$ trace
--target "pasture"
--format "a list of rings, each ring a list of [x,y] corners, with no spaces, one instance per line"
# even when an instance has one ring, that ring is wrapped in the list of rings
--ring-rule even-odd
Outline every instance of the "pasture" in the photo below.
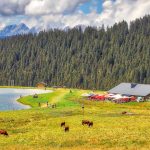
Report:
[[[86,100],[81,97],[81,93],[89,92],[84,90],[72,89],[72,93],[70,93],[70,89],[55,89],[53,93],[39,95],[39,97],[35,99],[33,96],[29,96],[19,99],[20,102],[32,106],[32,109],[27,110],[0,112],[0,129],[8,130],[7,131],[9,135],[8,137],[0,135],[0,149],[3,150],[9,149],[7,150],[32,150],[37,149],[37,150],[60,149],[76,150],[81,149],[104,149],[117,150],[134,149],[132,150],[141,149],[150,149],[150,103],[148,102],[135,103],[135,102],[123,104],[116,104],[109,102],[99,102]],[[82,120],[89,120],[93,121],[93,127],[89,127],[85,125],[82,125]],[[64,132],[63,127],[60,127],[61,122],[64,122],[64,120],[69,127],[69,132]],[[56,104],[56,108],[47,108],[45,104],[46,104],[47,100],[51,104]],[[123,110],[132,113],[130,114],[122,114]],[[42,104],[40,109],[38,105],[39,101]],[[84,112],[83,114],[82,106],[84,103]]]

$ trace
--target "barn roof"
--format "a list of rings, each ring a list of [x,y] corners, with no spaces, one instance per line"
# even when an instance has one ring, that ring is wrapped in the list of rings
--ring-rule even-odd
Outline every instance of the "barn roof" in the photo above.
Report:
[[[128,83],[122,83],[117,86],[108,91],[108,93],[121,94],[127,95],[142,96],[146,96],[150,95],[150,84],[144,84]]]

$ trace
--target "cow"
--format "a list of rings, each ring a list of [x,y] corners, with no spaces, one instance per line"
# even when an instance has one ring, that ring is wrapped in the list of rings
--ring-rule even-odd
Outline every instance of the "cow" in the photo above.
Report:
[[[86,120],[82,120],[82,125],[89,125],[90,121]]]
[[[61,127],[65,126],[65,122],[62,122],[61,125]]]
[[[122,114],[127,114],[127,112],[125,111],[123,111]]]
[[[93,122],[91,122],[93,121],[89,122],[88,126],[91,127],[93,127]]]
[[[3,130],[0,130],[0,134],[7,136],[8,136],[8,135],[7,131]]]
[[[69,126],[66,126],[64,129],[65,132],[69,132]]]

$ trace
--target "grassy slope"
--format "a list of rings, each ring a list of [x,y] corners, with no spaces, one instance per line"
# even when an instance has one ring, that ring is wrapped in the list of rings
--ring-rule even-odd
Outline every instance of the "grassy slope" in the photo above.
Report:
[[[76,91],[75,89],[74,92],[75,93],[70,93],[70,90],[66,89],[57,89],[56,91],[55,89],[53,93],[41,94],[38,95],[38,98],[33,98],[33,96],[29,96],[20,98],[18,101],[24,104],[30,105],[31,107],[35,108],[39,107],[38,104],[41,103],[41,106],[46,106],[46,103],[49,102],[49,104],[57,104],[58,109],[60,107],[65,107],[63,106],[70,107],[71,105],[74,106],[78,104],[74,101],[69,101],[67,100],[72,98],[70,97],[77,96]]]
[[[150,129],[149,125],[150,119],[150,103],[147,102],[143,103],[138,103],[118,104],[98,102],[93,102],[81,99],[80,95],[86,91],[80,90],[73,90],[73,93],[70,93],[68,89],[58,89],[52,93],[41,95],[37,101],[43,102],[48,100],[51,103],[57,103],[57,109],[43,108],[37,108],[37,104],[32,97],[26,97],[21,99],[21,102],[27,103],[33,106],[35,108],[28,110],[14,111],[4,112],[0,112],[0,128],[8,130],[10,136],[6,137],[0,136],[0,149],[19,149],[23,150],[30,149],[57,149],[61,148],[66,149],[82,149],[86,148],[111,149],[150,149],[150,142],[149,138],[150,134]],[[90,128],[81,125],[81,119],[88,119],[94,121],[94,127]],[[66,121],[70,128],[70,132],[64,133],[63,129],[59,127],[61,121]],[[136,115],[121,115],[121,111],[128,111],[133,113]],[[81,107],[82,102],[85,106],[85,110],[84,117]]]

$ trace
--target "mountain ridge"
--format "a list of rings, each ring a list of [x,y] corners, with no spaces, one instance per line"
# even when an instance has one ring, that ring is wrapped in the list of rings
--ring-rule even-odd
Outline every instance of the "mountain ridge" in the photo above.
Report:
[[[5,38],[17,35],[27,34],[32,33],[33,33],[33,34],[38,32],[36,31],[35,27],[31,28],[29,28],[26,24],[22,23],[21,24],[17,24],[19,25],[15,24],[9,25],[4,27],[4,28],[0,30],[0,38]]]

